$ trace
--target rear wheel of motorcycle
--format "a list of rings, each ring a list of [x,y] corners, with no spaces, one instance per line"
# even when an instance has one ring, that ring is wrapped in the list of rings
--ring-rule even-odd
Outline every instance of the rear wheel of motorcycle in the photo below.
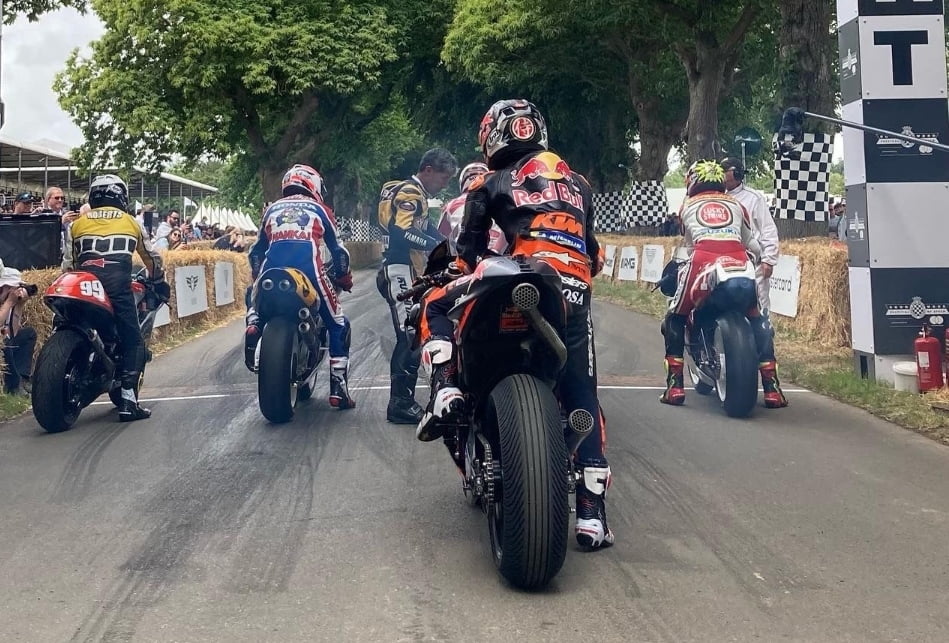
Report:
[[[720,371],[717,386],[719,397],[723,404],[726,414],[731,417],[747,417],[753,410],[757,400],[758,365],[757,352],[752,329],[747,319],[739,312],[729,312],[722,315],[717,322],[715,345],[719,357]]]
[[[274,423],[285,423],[292,419],[298,395],[298,389],[294,382],[298,338],[296,326],[290,319],[278,317],[266,323],[261,339],[258,379],[258,400],[260,409],[265,418]]]
[[[515,586],[527,589],[543,587],[558,573],[565,559],[568,539],[569,505],[565,465],[567,458],[558,403],[552,391],[537,379],[528,375],[515,375],[504,379],[491,391],[487,412],[488,423],[496,423],[500,446],[500,489],[495,491],[496,502],[491,506],[488,514],[489,530],[494,559],[500,574]]]
[[[89,349],[84,338],[78,333],[72,330],[61,330],[53,334],[41,349],[34,370],[31,398],[34,415],[40,425],[49,433],[62,432],[72,427],[78,418],[82,407],[82,382],[89,367]]]

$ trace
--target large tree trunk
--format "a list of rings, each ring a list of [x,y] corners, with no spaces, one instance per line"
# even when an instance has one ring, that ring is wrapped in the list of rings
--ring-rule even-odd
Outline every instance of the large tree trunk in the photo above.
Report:
[[[699,37],[693,50],[683,50],[680,56],[686,71],[689,87],[690,103],[686,131],[688,162],[703,159],[714,159],[720,156],[721,150],[718,138],[719,103],[724,81],[726,57],[719,46],[713,40]]]
[[[777,102],[775,113],[781,113],[788,107],[798,107],[814,113],[829,115],[834,115],[835,109],[836,82],[832,75],[831,57],[834,51],[834,41],[831,31],[833,4],[825,0],[782,0],[778,5],[781,17],[781,27],[779,31],[779,49],[780,73],[779,86],[775,96]],[[829,132],[835,127],[815,119],[807,119],[804,124],[809,132]]]
[[[633,178],[638,181],[663,180],[668,171],[668,157],[672,148],[679,140],[683,122],[668,124],[667,118],[663,118],[662,108],[658,101],[651,100],[647,101],[635,101],[634,104],[639,122],[639,132],[640,152]]]
[[[721,152],[718,137],[719,102],[724,87],[732,81],[735,59],[748,31],[760,14],[761,6],[755,2],[746,2],[735,22],[727,33],[717,34],[707,30],[696,30],[693,44],[681,43],[675,46],[676,53],[685,68],[689,85],[690,105],[686,133],[689,161],[718,158]]]
[[[258,176],[261,183],[263,195],[266,202],[272,202],[280,198],[282,194],[282,190],[281,186],[283,174],[287,171],[284,166],[262,165],[258,168]]]

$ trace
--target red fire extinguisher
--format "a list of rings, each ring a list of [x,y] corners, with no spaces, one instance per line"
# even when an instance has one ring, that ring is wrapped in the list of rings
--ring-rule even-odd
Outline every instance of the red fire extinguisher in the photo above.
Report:
[[[920,392],[924,392],[941,388],[943,384],[942,362],[943,364],[941,345],[938,339],[930,335],[930,329],[925,325],[914,343],[914,347],[916,355],[918,384]]]

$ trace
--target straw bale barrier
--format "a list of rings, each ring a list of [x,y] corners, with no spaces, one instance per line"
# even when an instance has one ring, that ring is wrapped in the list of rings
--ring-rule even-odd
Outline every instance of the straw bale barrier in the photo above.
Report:
[[[781,241],[781,254],[799,256],[801,265],[801,279],[797,317],[791,318],[772,313],[772,322],[778,328],[790,331],[800,339],[831,348],[851,347],[850,322],[850,307],[848,277],[848,255],[845,245],[823,238],[791,239]],[[667,262],[681,241],[682,237],[649,237],[618,235],[602,235],[597,237],[601,245],[616,245],[618,259],[621,248],[625,246],[661,245],[665,247]],[[651,288],[652,284],[637,281],[628,283],[633,287]]]
[[[171,322],[154,330],[153,341],[160,340],[164,335],[207,322],[214,323],[225,319],[244,307],[244,291],[250,283],[250,270],[246,257],[229,251],[217,250],[188,250],[160,251],[164,259],[167,279],[172,286],[172,297],[169,303]],[[177,300],[174,287],[174,269],[184,266],[204,266],[206,279],[208,310],[181,319],[177,318]],[[27,300],[24,310],[24,324],[34,327],[38,335],[37,352],[51,333],[52,312],[43,304],[42,294],[61,272],[58,268],[23,271],[23,281],[39,286],[39,294]],[[231,262],[234,266],[234,302],[220,306],[215,305],[214,273],[216,262]],[[6,368],[1,353],[0,368]]]
[[[212,241],[193,243],[184,248],[160,252],[164,258],[167,281],[173,286],[170,304],[170,323],[155,329],[152,341],[160,341],[165,335],[174,334],[193,326],[223,321],[244,308],[244,292],[251,283],[250,268],[246,253],[211,249]],[[43,304],[42,294],[61,272],[58,268],[23,271],[23,281],[38,286],[40,294],[27,300],[24,310],[24,324],[33,327],[38,334],[37,353],[51,333],[52,312]],[[205,268],[208,310],[178,319],[177,298],[175,292],[175,269],[180,266],[200,266]],[[231,262],[234,266],[234,302],[220,306],[215,303],[215,266],[217,262]],[[366,243],[350,242],[345,245],[350,252],[353,269],[370,268],[380,260],[382,248],[380,243]],[[0,370],[5,369],[2,353],[0,353]]]

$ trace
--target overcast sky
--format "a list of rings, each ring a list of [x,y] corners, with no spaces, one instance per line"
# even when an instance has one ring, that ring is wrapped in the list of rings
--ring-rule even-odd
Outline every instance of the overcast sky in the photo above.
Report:
[[[60,107],[56,95],[51,88],[55,75],[65,67],[65,61],[75,47],[83,48],[102,34],[105,28],[92,12],[84,16],[71,9],[63,9],[43,16],[34,24],[22,18],[9,27],[3,27],[2,42],[2,69],[0,79],[0,95],[6,107],[6,120],[1,131],[4,137],[27,143],[44,140],[57,141],[65,148],[79,145],[83,139],[79,130]]]

